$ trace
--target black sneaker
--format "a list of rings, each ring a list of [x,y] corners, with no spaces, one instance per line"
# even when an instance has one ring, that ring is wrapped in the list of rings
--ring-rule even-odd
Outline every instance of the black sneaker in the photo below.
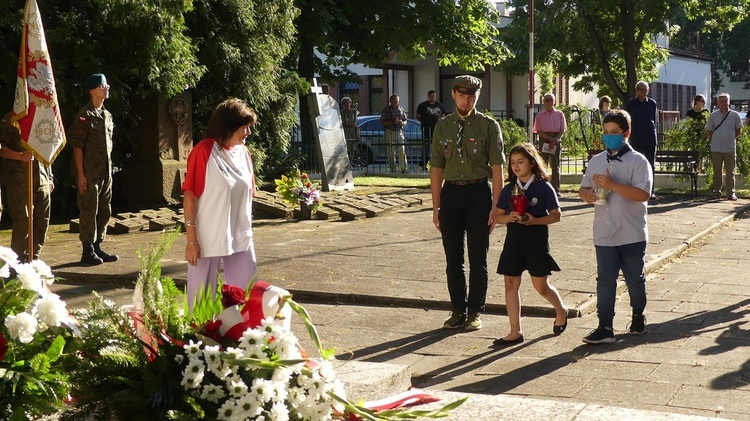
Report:
[[[466,320],[466,313],[459,313],[453,312],[450,317],[444,322],[443,329],[457,329],[463,327],[464,323]]]
[[[583,339],[583,342],[590,344],[596,344],[613,343],[616,341],[614,333],[612,329],[609,329],[602,326],[599,326]]]
[[[645,330],[646,319],[644,315],[633,315],[632,320],[629,324],[628,328],[630,334],[644,334]]]

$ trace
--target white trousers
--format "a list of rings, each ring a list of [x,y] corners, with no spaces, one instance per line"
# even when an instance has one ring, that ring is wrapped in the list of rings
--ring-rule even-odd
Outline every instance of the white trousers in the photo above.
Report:
[[[192,310],[195,299],[202,288],[212,292],[212,296],[215,295],[217,287],[217,281],[220,264],[223,264],[224,282],[241,288],[246,289],[257,272],[257,262],[253,244],[249,250],[232,254],[233,255],[201,258],[198,259],[196,266],[188,265],[188,274],[187,291],[189,307]]]

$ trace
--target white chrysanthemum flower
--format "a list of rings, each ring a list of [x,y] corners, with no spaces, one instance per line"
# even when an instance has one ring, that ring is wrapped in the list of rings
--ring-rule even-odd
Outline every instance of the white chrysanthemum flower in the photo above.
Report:
[[[301,359],[302,356],[297,345],[298,341],[294,335],[283,335],[268,345],[273,348],[280,359],[284,360],[293,359]]]
[[[200,346],[203,344],[200,340],[195,344],[191,338],[188,344],[185,344],[183,347],[188,357],[192,359],[195,358],[199,358],[201,354]]]
[[[176,354],[178,355],[175,355],[174,359],[178,364],[182,364],[184,360],[184,355],[180,354]]]
[[[259,345],[249,345],[243,348],[243,356],[246,357],[258,359],[263,360],[267,360],[269,359],[267,355],[264,351],[263,346]]]
[[[277,384],[284,386],[288,383],[292,375],[294,374],[294,370],[290,367],[280,367],[275,370],[272,374],[271,381]]]
[[[336,378],[335,371],[333,365],[331,361],[324,361],[319,364],[318,371],[321,377],[322,378],[330,382]]]
[[[18,262],[18,255],[11,249],[7,247],[1,246],[0,247],[0,260],[1,260],[7,263],[14,264]]]
[[[236,403],[237,419],[241,419],[243,420],[248,419],[257,420],[257,418],[261,413],[263,409],[262,404],[254,393],[248,393],[238,399]]]
[[[42,290],[42,281],[39,275],[30,264],[20,264],[15,267],[17,274],[18,279],[20,280],[24,289],[30,290],[34,291],[38,293]]]
[[[259,401],[265,404],[273,398],[275,394],[275,389],[272,382],[261,378],[254,378],[252,385],[252,391],[256,393]]]
[[[217,369],[222,362],[220,347],[217,345],[206,345],[203,349],[203,355],[207,366],[209,370]]]
[[[269,419],[277,421],[289,421],[290,419],[289,414],[289,410],[283,402],[276,402],[271,408],[269,412]]]
[[[245,356],[243,350],[239,348],[229,347],[225,350],[225,355],[227,358],[231,358],[236,359],[242,358]]]
[[[186,390],[198,388],[203,380],[205,372],[201,371],[197,373],[189,372],[188,373],[187,369],[182,373],[183,377],[181,381],[181,384]]]
[[[53,284],[55,279],[50,267],[42,261],[37,259],[29,263],[31,266],[37,273],[46,284],[49,285]]]
[[[0,267],[0,277],[5,278],[9,278],[10,276],[10,264],[4,263],[4,261],[2,267]]]
[[[209,367],[209,371],[223,381],[235,373],[236,367],[231,366],[222,363],[214,367]]]
[[[336,379],[333,383],[331,390],[335,394],[343,399],[347,399],[347,396],[344,384],[340,380]],[[333,405],[334,409],[339,412],[343,412],[345,408],[343,404],[337,400],[331,398],[331,405]]]
[[[234,421],[240,419],[237,415],[237,408],[233,399],[229,399],[218,409],[218,420]]]
[[[33,315],[23,312],[16,315],[8,315],[5,320],[5,325],[12,339],[17,339],[22,343],[26,344],[32,341],[35,333],[37,332],[38,320]]]
[[[265,345],[265,332],[257,329],[248,329],[243,333],[242,337],[239,342],[240,347],[244,349],[249,346],[256,345],[260,346]]]
[[[247,393],[248,389],[247,385],[240,379],[236,380],[231,380],[227,385],[229,392],[230,396],[241,397]]]
[[[205,370],[205,366],[202,360],[195,358],[197,359],[190,359],[188,364],[184,371],[186,375],[197,375],[203,373]]]
[[[66,306],[66,302],[60,299],[60,297],[56,294],[48,294],[48,295],[37,300],[35,304],[35,309],[39,317],[40,321],[44,323],[48,326],[60,326],[62,322],[67,320],[69,315]]]
[[[226,394],[221,386],[213,385],[204,386],[200,397],[214,403],[218,403],[220,399],[225,398]]]
[[[285,332],[278,324],[273,317],[268,317],[260,321],[260,330],[264,331],[265,334],[264,339],[266,342],[270,342],[272,337],[273,338],[283,335]]]
[[[299,387],[292,387],[288,389],[288,395],[287,400],[289,404],[293,407],[298,407],[303,404],[307,397],[303,388]]]

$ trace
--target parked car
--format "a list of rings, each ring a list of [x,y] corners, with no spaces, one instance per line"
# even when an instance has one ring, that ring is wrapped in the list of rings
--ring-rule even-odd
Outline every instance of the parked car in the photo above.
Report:
[[[361,167],[373,164],[380,164],[387,163],[387,147],[385,137],[385,131],[380,119],[380,115],[369,115],[357,117],[357,124],[360,130],[361,138],[360,144],[354,151],[354,155],[352,160],[355,167]],[[429,140],[426,141],[422,139],[421,125],[419,121],[409,118],[404,129],[407,161],[412,164],[423,165],[425,158],[429,151],[425,149],[429,147]]]

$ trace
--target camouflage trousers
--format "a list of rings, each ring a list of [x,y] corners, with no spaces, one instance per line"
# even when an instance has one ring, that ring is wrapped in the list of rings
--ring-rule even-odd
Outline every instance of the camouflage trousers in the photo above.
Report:
[[[4,185],[7,193],[7,207],[12,224],[11,248],[21,259],[26,260],[28,252],[28,205],[28,183],[14,183]],[[33,258],[37,258],[45,241],[50,219],[50,186],[37,186],[33,191]]]
[[[89,180],[86,191],[82,194],[77,192],[77,201],[80,213],[79,218],[80,231],[79,238],[82,243],[94,243],[104,239],[111,214],[112,183],[111,178],[104,180]]]

